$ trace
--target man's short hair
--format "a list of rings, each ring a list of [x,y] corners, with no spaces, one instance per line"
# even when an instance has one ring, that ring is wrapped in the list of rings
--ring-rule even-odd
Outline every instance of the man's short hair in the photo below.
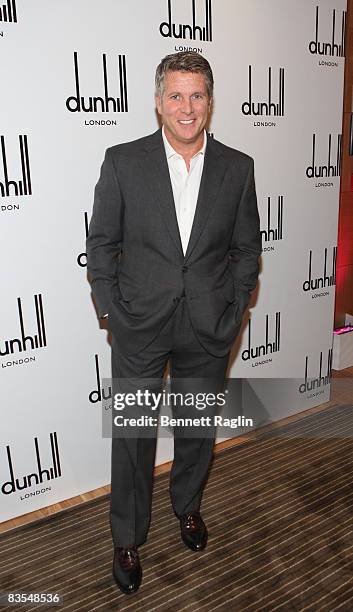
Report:
[[[212,70],[210,64],[203,56],[196,52],[192,51],[183,51],[165,56],[157,67],[155,78],[155,92],[157,96],[162,96],[164,92],[164,84],[165,76],[167,72],[177,71],[199,73],[204,75],[208,96],[211,98],[213,94],[213,87],[214,83]]]

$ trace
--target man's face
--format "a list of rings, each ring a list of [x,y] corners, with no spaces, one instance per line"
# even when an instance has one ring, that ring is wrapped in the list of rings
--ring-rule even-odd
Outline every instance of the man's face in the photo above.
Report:
[[[161,116],[165,129],[166,134],[172,146],[180,143],[193,145],[199,139],[207,120],[211,105],[211,100],[208,95],[204,76],[199,73],[176,71],[170,71],[166,73],[164,81],[164,91],[162,96],[156,96],[156,104],[158,112]]]

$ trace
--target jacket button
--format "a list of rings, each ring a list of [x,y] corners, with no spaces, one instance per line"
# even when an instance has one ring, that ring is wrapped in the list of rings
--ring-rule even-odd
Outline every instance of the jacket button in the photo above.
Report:
[[[182,270],[184,273],[188,271],[188,267],[187,266],[183,266],[182,269]]]

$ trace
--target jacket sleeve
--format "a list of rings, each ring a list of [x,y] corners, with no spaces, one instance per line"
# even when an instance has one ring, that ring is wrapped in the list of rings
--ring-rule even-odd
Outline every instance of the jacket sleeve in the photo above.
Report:
[[[95,188],[93,211],[86,244],[88,274],[98,311],[98,316],[102,317],[108,312],[111,301],[111,289],[117,280],[119,259],[123,238],[123,200],[112,158],[111,151],[107,149],[101,169],[99,180]]]
[[[245,182],[234,226],[229,254],[230,269],[235,282],[235,291],[239,302],[240,312],[243,313],[249,303],[251,291],[256,287],[259,271],[259,257],[262,251],[259,217],[258,211],[254,177],[254,163],[252,158],[249,169]]]

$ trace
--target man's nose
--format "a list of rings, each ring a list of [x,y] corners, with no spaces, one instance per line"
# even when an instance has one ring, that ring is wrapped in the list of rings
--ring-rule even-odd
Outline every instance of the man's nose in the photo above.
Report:
[[[184,98],[182,106],[182,111],[186,114],[191,114],[193,111],[193,107],[192,100],[187,98]]]

